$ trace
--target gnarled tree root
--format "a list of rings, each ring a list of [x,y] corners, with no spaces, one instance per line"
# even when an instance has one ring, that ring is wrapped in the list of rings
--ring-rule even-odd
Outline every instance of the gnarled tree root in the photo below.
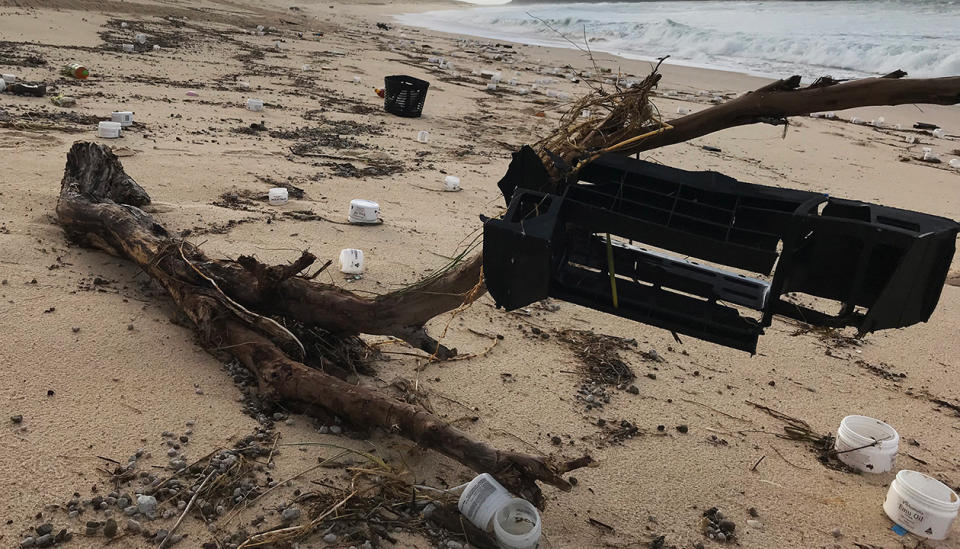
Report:
[[[302,363],[302,348],[294,335],[268,317],[277,314],[338,334],[383,334],[404,337],[421,330],[424,323],[432,317],[460,306],[480,277],[479,255],[414,290],[367,300],[333,286],[323,285],[295,276],[315,260],[306,253],[289,266],[266,266],[247,256],[236,261],[209,259],[195,246],[175,237],[139,207],[149,203],[149,195],[125,174],[117,157],[106,147],[92,143],[76,143],[69,152],[57,210],[59,221],[71,241],[94,248],[131,260],[166,288],[178,307],[192,320],[207,346],[234,356],[257,376],[261,392],[268,397],[308,408],[318,406],[358,426],[383,428],[450,457],[478,472],[489,472],[515,492],[536,502],[542,500],[537,480],[568,491],[570,484],[560,475],[589,463],[589,457],[565,463],[553,463],[547,458],[499,450],[451,426],[422,408],[400,401],[363,386],[352,384]]]

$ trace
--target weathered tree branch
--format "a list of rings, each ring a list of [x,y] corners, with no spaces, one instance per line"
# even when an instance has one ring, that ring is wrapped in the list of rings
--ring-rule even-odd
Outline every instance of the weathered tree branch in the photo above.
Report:
[[[797,76],[775,82],[731,101],[670,121],[673,129],[654,135],[620,152],[631,154],[686,141],[728,128],[830,110],[840,110],[858,107],[909,104],[928,104],[951,105],[960,103],[960,77],[951,77],[924,79],[900,79],[907,74],[897,71],[885,76],[838,83],[831,79],[821,79],[806,88],[799,88],[801,78]]]
[[[422,325],[433,316],[461,305],[466,294],[479,280],[480,260],[475,258],[413,292],[396,293],[373,300],[365,300],[336,287],[317,284],[294,276],[313,262],[313,256],[305,254],[291,265],[270,267],[246,256],[238,261],[208,259],[198,248],[173,236],[139,207],[149,203],[149,196],[126,175],[118,159],[105,147],[91,143],[76,143],[69,152],[57,212],[60,223],[72,241],[132,260],[167,289],[177,306],[192,320],[206,345],[233,355],[257,376],[261,391],[271,398],[308,406],[319,406],[359,426],[382,427],[450,457],[479,472],[490,472],[517,492],[537,502],[541,496],[535,480],[569,490],[570,486],[560,475],[590,461],[585,459],[557,465],[546,458],[499,450],[451,426],[421,408],[391,398],[366,387],[349,383],[290,358],[279,346],[291,352],[290,333],[262,315],[277,314],[288,316],[334,333],[382,333],[394,335]]]

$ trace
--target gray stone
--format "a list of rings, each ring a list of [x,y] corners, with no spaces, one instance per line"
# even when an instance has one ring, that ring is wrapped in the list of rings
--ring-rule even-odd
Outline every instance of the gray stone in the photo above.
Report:
[[[318,427],[317,431],[321,434],[325,434],[329,433],[329,429],[330,428],[325,425]]]
[[[336,542],[337,538],[337,534],[329,533],[324,536],[323,537],[323,541],[327,543],[332,543]]]
[[[39,536],[43,536],[52,533],[53,529],[53,525],[50,523],[46,523],[36,527],[36,532]]]
[[[137,499],[137,508],[139,512],[151,517],[156,513],[157,507],[157,501],[155,497],[146,495],[140,495]]]
[[[424,507],[422,514],[424,518],[430,518],[435,511],[436,507],[432,502]]]
[[[125,526],[125,529],[133,533],[138,533],[142,530],[140,523],[133,519],[128,519]]]
[[[116,504],[118,508],[124,509],[129,506],[130,506],[131,502],[129,498],[125,497],[120,497],[119,499],[118,497]]]
[[[105,522],[104,529],[104,533],[107,537],[111,537],[115,536],[118,530],[118,526],[115,520],[109,519]]]
[[[68,513],[68,518],[73,519],[77,518],[79,514],[79,511],[73,510]]]
[[[21,549],[26,548],[34,547],[36,542],[34,537],[30,536],[25,538],[21,541],[19,546]]]
[[[362,544],[361,549],[373,549],[373,547],[370,541],[366,541]]]
[[[135,515],[138,511],[138,506],[131,505],[127,507],[125,507],[123,511],[125,515],[130,516],[131,516]]]
[[[446,544],[447,549],[463,549],[463,544],[457,541],[453,540],[448,540]]]
[[[340,426],[334,425],[329,427],[330,433],[335,434],[339,434],[342,432],[342,428]]]
[[[834,537],[838,539],[844,536],[843,535],[842,530],[838,528],[832,531],[833,538]]]
[[[53,534],[48,533],[48,534],[40,536],[36,538],[35,547],[48,547],[54,545],[54,538]]]
[[[293,521],[299,518],[301,514],[301,512],[298,508],[294,507],[288,507],[282,511],[282,519],[288,522]]]

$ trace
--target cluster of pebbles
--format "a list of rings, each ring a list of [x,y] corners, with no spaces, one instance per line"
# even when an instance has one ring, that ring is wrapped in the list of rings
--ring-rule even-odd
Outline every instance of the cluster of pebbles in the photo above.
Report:
[[[708,539],[722,543],[732,542],[736,540],[736,524],[724,516],[715,506],[703,512],[702,526],[703,532]]]

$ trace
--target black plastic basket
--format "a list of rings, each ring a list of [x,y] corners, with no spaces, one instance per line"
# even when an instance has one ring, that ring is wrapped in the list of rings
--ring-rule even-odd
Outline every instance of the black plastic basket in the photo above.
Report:
[[[404,117],[420,117],[422,112],[429,85],[429,82],[405,75],[385,76],[385,94],[384,107],[387,112]]]

